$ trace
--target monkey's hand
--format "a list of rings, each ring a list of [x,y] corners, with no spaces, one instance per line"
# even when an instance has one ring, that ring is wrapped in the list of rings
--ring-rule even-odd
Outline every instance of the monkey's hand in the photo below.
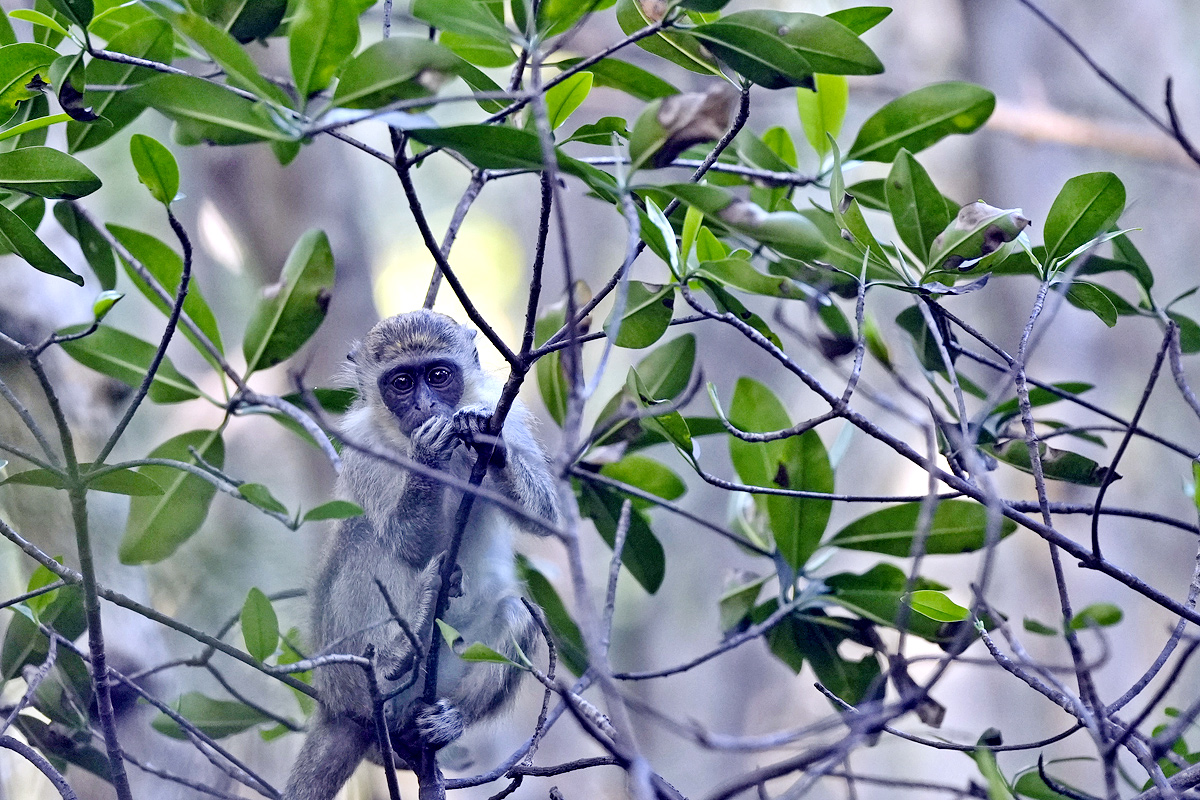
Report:
[[[414,705],[414,711],[412,719],[412,734],[418,746],[435,750],[440,749],[461,736],[464,729],[463,717],[460,711],[443,698],[431,704],[418,701]]]
[[[507,453],[505,444],[501,435],[493,435],[485,432],[494,410],[483,405],[465,406],[454,413],[453,421],[455,432],[461,441],[489,459],[489,467],[503,470],[507,461]]]
[[[414,460],[430,466],[441,466],[449,461],[454,451],[462,441],[456,422],[457,416],[453,418],[441,415],[434,415],[413,431],[410,438]]]

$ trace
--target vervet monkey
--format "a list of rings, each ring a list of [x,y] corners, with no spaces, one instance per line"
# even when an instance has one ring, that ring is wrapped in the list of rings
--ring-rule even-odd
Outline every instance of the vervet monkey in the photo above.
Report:
[[[454,534],[454,518],[463,493],[440,482],[347,447],[338,492],[363,506],[365,515],[340,522],[325,554],[311,598],[314,654],[343,653],[360,655],[373,644],[380,691],[385,696],[412,680],[412,685],[384,707],[391,738],[402,759],[425,747],[439,748],[460,736],[464,726],[496,712],[512,694],[520,672],[500,665],[464,662],[445,650],[439,659],[437,704],[422,703],[424,657],[394,620],[376,580],[381,583],[423,649],[431,638],[443,555]],[[530,431],[529,411],[514,403],[497,440],[481,433],[498,400],[501,386],[481,370],[472,330],[441,314],[423,310],[398,315],[378,323],[350,353],[350,369],[360,396],[342,424],[346,440],[400,456],[466,480],[478,449],[492,453],[484,486],[503,493],[530,514],[554,526],[560,518],[557,496],[544,453]],[[535,640],[535,625],[520,601],[511,540],[516,517],[481,498],[476,500],[463,534],[446,622],[459,631],[467,642],[480,641],[513,658],[516,646],[528,653]],[[285,800],[330,800],[366,755],[379,760],[367,680],[360,665],[336,664],[316,668],[312,677],[321,702],[284,792]]]

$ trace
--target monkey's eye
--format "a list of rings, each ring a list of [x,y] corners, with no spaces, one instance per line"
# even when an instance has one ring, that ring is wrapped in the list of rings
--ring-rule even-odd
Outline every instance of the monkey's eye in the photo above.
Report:
[[[399,392],[406,392],[412,389],[413,385],[413,379],[411,375],[406,373],[398,373],[390,381],[392,387]]]
[[[431,386],[436,387],[441,387],[447,385],[451,379],[451,372],[447,367],[438,366],[431,368],[427,374],[427,378]]]

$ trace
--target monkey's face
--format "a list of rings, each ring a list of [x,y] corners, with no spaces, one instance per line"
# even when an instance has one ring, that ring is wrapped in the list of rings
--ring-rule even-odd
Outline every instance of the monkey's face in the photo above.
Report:
[[[437,415],[450,416],[458,406],[464,391],[464,375],[452,360],[436,358],[414,363],[404,363],[394,366],[382,373],[378,381],[379,391],[385,405],[395,417],[403,434],[407,436],[432,417]]]

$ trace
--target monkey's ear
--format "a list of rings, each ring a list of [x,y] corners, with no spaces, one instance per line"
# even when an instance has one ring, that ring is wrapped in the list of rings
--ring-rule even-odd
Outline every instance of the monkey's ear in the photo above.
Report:
[[[356,341],[352,345],[347,355],[347,359],[349,362],[357,364],[357,357],[361,342]]]
[[[464,325],[462,328],[464,335],[466,335],[469,340],[474,340],[478,334],[478,330],[469,326]]]

